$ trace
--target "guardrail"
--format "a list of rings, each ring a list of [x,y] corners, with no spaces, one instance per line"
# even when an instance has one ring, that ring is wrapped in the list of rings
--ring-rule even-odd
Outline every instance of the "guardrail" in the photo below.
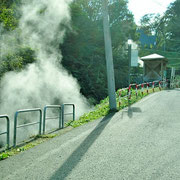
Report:
[[[14,133],[13,144],[14,148],[16,145],[16,141],[17,129],[20,128],[33,125],[38,124],[39,124],[39,136],[41,133],[42,117],[42,110],[39,108],[36,108],[32,109],[28,109],[20,110],[16,111],[14,118]],[[29,123],[17,126],[18,114],[20,113],[24,113],[27,112],[39,112],[40,116],[39,117],[39,121],[37,122]]]
[[[14,125],[13,142],[13,147],[16,147],[17,135],[17,129],[20,128],[21,128],[34,125],[37,124],[39,124],[39,136],[41,133],[41,127],[43,127],[43,135],[45,133],[46,127],[46,120],[55,119],[59,119],[59,129],[64,128],[64,122],[65,116],[69,115],[73,115],[73,122],[75,119],[75,106],[74,104],[66,103],[61,106],[62,105],[48,105],[44,107],[44,114],[43,114],[41,109],[39,108],[29,109],[25,109],[16,111],[15,115],[14,116]],[[39,121],[30,123],[23,124],[21,125],[17,125],[18,123],[18,115],[21,113],[26,113],[29,112],[39,112]],[[10,123],[9,116],[7,115],[0,115],[0,119],[5,118],[7,121],[7,131],[5,132],[0,133],[0,135],[7,134],[7,148],[9,148],[10,144]],[[47,113],[47,109],[59,109],[59,116],[55,117],[46,117]],[[68,113],[65,113],[65,107],[67,106],[72,106],[73,110],[72,108],[73,111]],[[43,116],[43,126],[42,125],[42,114]]]
[[[46,120],[57,119],[59,119],[59,129],[62,128],[62,123],[61,112],[62,114],[61,110],[61,106],[59,105],[48,105],[44,107],[44,111],[42,112],[44,112],[43,121],[43,134],[45,134],[46,122]],[[59,116],[55,117],[46,117],[47,108],[48,109],[59,109]]]
[[[10,140],[10,121],[8,115],[0,115],[0,119],[6,119],[7,123],[7,131],[5,132],[0,133],[0,135],[8,134],[7,135],[6,141],[7,143],[7,147],[5,148],[9,149],[10,142],[9,144]]]
[[[73,122],[75,119],[75,105],[73,104],[65,103],[67,104],[63,104],[62,107],[62,128],[64,128],[64,116],[67,115],[73,115]],[[64,110],[65,106],[72,106],[73,108],[73,112],[71,113],[66,113],[65,115]]]
[[[136,98],[138,97],[139,91],[140,90],[142,97],[146,91],[147,95],[149,93],[150,85],[152,88],[152,91],[155,92],[155,88],[157,84],[161,92],[162,88],[166,87],[166,81],[154,81],[152,82],[148,82],[140,84],[130,84],[129,87],[125,88],[119,90],[118,96],[119,100],[119,108],[121,105],[121,100],[125,98],[127,98],[127,100],[130,100],[132,95],[132,90],[134,86]],[[151,85],[152,83],[152,86]]]

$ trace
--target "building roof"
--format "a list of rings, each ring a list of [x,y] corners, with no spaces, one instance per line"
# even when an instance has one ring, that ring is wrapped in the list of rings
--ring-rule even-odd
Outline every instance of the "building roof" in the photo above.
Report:
[[[156,46],[156,36],[151,36],[153,35],[150,36],[146,34],[145,33],[142,29],[137,30],[138,33],[140,33],[140,37],[139,40],[142,47],[146,47],[145,46],[149,47],[153,46],[152,47]]]
[[[139,58],[144,61],[147,60],[163,60],[167,61],[167,59],[165,57],[158,54],[153,54],[146,56]]]

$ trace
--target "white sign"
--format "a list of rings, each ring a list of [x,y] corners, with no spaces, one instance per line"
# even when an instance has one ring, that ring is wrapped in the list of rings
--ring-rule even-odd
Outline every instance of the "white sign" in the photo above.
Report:
[[[136,49],[132,49],[131,52],[131,66],[133,67],[137,67],[138,65],[138,50]]]

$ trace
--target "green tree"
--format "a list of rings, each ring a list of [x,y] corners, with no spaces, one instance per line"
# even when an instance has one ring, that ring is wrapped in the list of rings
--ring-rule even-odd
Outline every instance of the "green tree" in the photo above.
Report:
[[[64,40],[64,44],[60,46],[63,56],[62,64],[79,82],[81,87],[81,91],[92,103],[96,103],[107,96],[107,83],[106,70],[104,45],[102,11],[101,7],[102,0],[74,0],[70,7],[72,19],[71,23],[71,27],[62,27],[67,29],[67,33]],[[112,36],[112,41],[113,51],[116,82],[116,88],[127,86],[128,63],[127,56],[127,50],[125,44],[130,36],[133,40],[137,40],[136,27],[132,13],[128,9],[127,4],[128,0],[111,0],[108,5],[110,18],[110,25]],[[24,68],[29,63],[35,62],[36,58],[33,50],[27,47],[23,47],[20,42],[17,46],[15,52],[10,52],[5,56],[2,57],[0,63],[0,77],[7,71],[19,71]],[[10,0],[6,1],[4,0],[0,9],[0,21],[6,31],[12,31],[17,28],[19,19],[21,15],[18,10],[18,4],[22,0]],[[44,12],[47,9],[43,9],[40,13]]]
[[[101,6],[102,1],[96,0],[89,0],[85,1],[81,0],[76,0],[71,4],[72,24],[72,30],[69,30],[65,39],[64,43],[61,47],[63,56],[63,64],[78,80],[81,86],[81,91],[84,95],[90,99],[94,98],[96,100],[94,102],[98,101],[107,96],[107,84],[105,58],[104,47],[103,26]],[[116,79],[116,87],[118,88],[127,85],[127,78],[128,68],[127,53],[126,49],[125,44],[130,35],[133,39],[137,39],[136,32],[136,25],[135,25],[132,13],[127,9],[127,0],[115,0],[110,3],[109,2],[110,25],[112,36],[113,53],[114,57],[114,63]]]
[[[140,28],[144,30],[147,34],[151,34],[154,33],[157,37],[157,49],[161,50],[174,51],[180,51],[180,30],[179,32],[180,24],[180,13],[179,8],[180,10],[180,0],[176,0],[176,1],[170,4],[163,16],[161,16],[158,14],[148,14],[142,17],[141,20],[141,24]]]
[[[171,3],[166,12],[164,16],[165,20],[165,24],[166,28],[165,31],[167,38],[167,40],[166,45],[169,50],[176,51],[180,52],[180,30],[179,32],[180,26],[180,0],[176,0],[175,2]]]
[[[0,12],[1,10],[0,17],[0,22],[2,23],[5,30],[14,30],[17,26],[18,22],[16,18],[15,19],[13,9],[8,8],[0,7]]]
[[[6,55],[2,57],[1,56],[0,67],[0,79],[6,72],[13,71],[19,71],[25,68],[26,65],[32,63],[36,61],[36,58],[35,53],[32,49],[28,47],[24,47],[20,46],[21,47],[17,47],[15,52],[10,52]]]
[[[157,30],[157,26],[159,26],[160,15],[158,14],[151,13],[149,14],[145,14],[140,20],[140,27],[144,32],[145,34],[150,35],[155,34]]]

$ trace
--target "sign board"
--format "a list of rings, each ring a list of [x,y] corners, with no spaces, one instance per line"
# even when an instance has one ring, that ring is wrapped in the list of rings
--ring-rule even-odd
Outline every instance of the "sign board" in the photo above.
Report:
[[[132,49],[131,52],[131,67],[137,67],[138,65],[138,50],[136,49]]]

